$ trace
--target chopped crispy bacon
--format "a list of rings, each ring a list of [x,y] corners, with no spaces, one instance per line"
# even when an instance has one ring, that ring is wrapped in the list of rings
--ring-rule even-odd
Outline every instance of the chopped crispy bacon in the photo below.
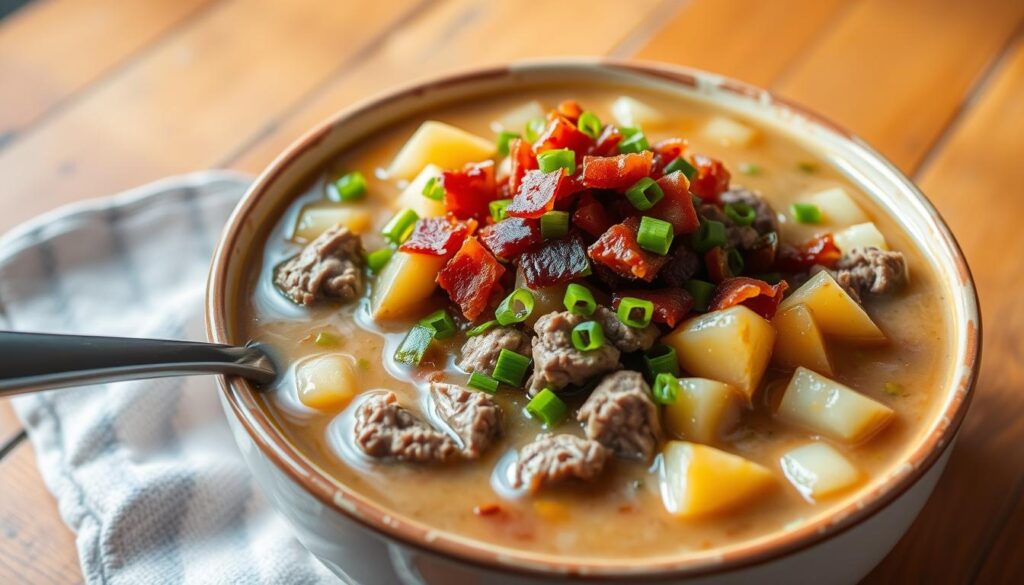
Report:
[[[577,121],[583,111],[579,104],[574,100],[564,100],[557,106],[557,113],[562,116],[573,122]]]
[[[481,218],[489,214],[488,203],[498,197],[497,185],[495,179],[495,169],[493,161],[483,161],[485,162],[467,164],[462,170],[446,170],[443,174],[442,183],[445,189],[445,203],[447,211],[462,219],[474,217]]]
[[[506,209],[507,214],[513,217],[538,218],[548,211],[553,210],[556,197],[565,176],[561,168],[547,173],[543,173],[537,170],[526,172],[519,189],[514,196],[512,202]]]
[[[524,176],[526,172],[537,168],[537,161],[530,142],[517,138],[510,143],[510,158],[511,162],[509,180],[508,184],[510,193],[514,194],[518,191]]]
[[[407,240],[401,245],[400,250],[405,252],[416,253],[438,256],[449,256],[455,253],[461,246],[465,238],[470,232],[470,228],[466,223],[460,222],[444,217],[430,217],[419,219]]]
[[[610,157],[618,154],[618,145],[624,137],[617,128],[611,125],[606,125],[590,149],[589,154],[594,156],[605,157]]]
[[[833,235],[829,233],[815,237],[798,247],[786,245],[780,246],[776,258],[776,268],[784,272],[796,273],[808,270],[815,265],[821,265],[832,269],[843,254],[834,243]]]
[[[640,153],[632,153],[608,157],[602,157],[588,156],[584,157],[582,171],[583,185],[590,188],[609,189],[627,189],[641,179],[650,175],[652,169],[653,155],[650,151],[644,151]]]
[[[722,282],[733,275],[732,274],[728,264],[728,258],[726,250],[721,247],[715,247],[708,251],[704,256],[705,264],[709,278],[712,282],[717,284]]]
[[[561,284],[584,276],[589,273],[590,267],[587,257],[586,251],[581,243],[575,238],[564,238],[560,239],[549,240],[540,247],[522,254],[518,260],[527,284],[530,288],[535,289]]]
[[[545,131],[533,145],[534,151],[538,154],[549,150],[567,148],[575,152],[577,160],[589,151],[592,141],[589,136],[579,130],[573,122],[563,116],[557,115],[548,125]]]
[[[696,232],[699,227],[699,219],[689,192],[689,182],[682,173],[672,173],[657,180],[657,184],[661,187],[664,194],[663,198],[653,207],[643,214],[672,223],[674,235]]]
[[[613,226],[606,231],[589,247],[588,252],[591,259],[623,277],[643,280],[649,282],[654,279],[663,265],[668,261],[668,257],[651,253],[641,249],[636,239],[639,222],[635,217]]]
[[[437,281],[440,286],[460,308],[467,319],[474,320],[486,309],[491,295],[500,287],[499,281],[505,270],[488,250],[473,237],[465,238],[461,247],[452,259],[443,267],[438,276]]]
[[[710,310],[719,310],[728,308],[739,304],[743,304],[764,318],[770,320],[774,315],[789,285],[783,280],[774,286],[762,280],[746,277],[732,277],[722,281],[717,288],[710,304]]]
[[[572,217],[572,224],[591,236],[596,238],[606,231],[614,222],[606,208],[589,193],[585,193],[580,198]]]
[[[686,140],[678,138],[669,138],[658,142],[653,145],[652,149],[659,158],[666,164],[683,155],[687,147]]]
[[[691,181],[689,190],[706,202],[717,203],[721,194],[729,189],[730,173],[721,161],[701,155],[693,155],[692,162],[699,172]]]
[[[480,237],[484,245],[496,256],[500,258],[510,259],[538,245],[542,240],[538,220],[510,217],[495,224],[481,228]]]
[[[619,303],[623,297],[634,297],[650,301],[654,304],[654,310],[651,321],[673,327],[687,315],[693,307],[695,301],[687,290],[673,287],[664,289],[644,290],[628,290],[614,291],[612,299],[612,307],[617,310]]]

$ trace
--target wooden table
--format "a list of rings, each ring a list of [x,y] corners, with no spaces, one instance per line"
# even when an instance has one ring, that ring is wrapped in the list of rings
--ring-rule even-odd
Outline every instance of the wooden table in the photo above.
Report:
[[[1024,8],[1022,0],[629,0],[491,1],[483,0],[335,2],[303,0],[36,0],[0,21],[0,230],[64,203],[107,194],[174,173],[218,166],[256,172],[296,136],[330,113],[358,99],[400,83],[454,69],[521,58],[566,55],[609,55],[675,62],[719,72],[767,87],[822,112],[862,135],[917,181],[948,219],[971,263],[985,310],[984,365],[973,404],[941,484],[909,533],[866,581],[872,583],[1021,582],[1024,575],[1024,409],[1024,301],[1020,301],[1024,250]],[[82,581],[73,541],[36,469],[32,448],[7,403],[0,403],[0,583]]]

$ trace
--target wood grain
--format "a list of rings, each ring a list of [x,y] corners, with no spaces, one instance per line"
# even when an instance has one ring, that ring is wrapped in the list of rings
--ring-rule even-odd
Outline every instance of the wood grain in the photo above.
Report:
[[[7,399],[4,399],[0,401],[0,453],[4,452],[11,441],[21,433],[22,427]]]

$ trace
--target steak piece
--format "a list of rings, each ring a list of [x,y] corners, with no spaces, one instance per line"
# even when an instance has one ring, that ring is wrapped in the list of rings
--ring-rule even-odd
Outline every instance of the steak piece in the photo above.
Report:
[[[580,409],[576,418],[585,424],[586,436],[602,445],[621,457],[649,460],[656,451],[662,434],[658,410],[651,397],[650,389],[639,372],[624,370],[607,375],[595,389]]]
[[[668,262],[659,273],[659,278],[666,284],[672,287],[682,288],[686,282],[694,277],[702,265],[702,261],[695,252],[685,245],[678,245],[670,254],[670,258]]]
[[[500,422],[501,410],[491,397],[481,392],[475,392],[456,385],[435,382],[430,384],[430,392],[435,413],[461,441],[461,455],[468,460],[478,458],[501,434]]]
[[[565,311],[550,313],[541,317],[534,326],[537,335],[532,342],[532,354],[534,365],[534,371],[529,390],[533,396],[546,387],[557,391],[571,384],[581,385],[593,377],[619,368],[620,351],[615,345],[608,343],[597,349],[585,352],[577,350],[573,345],[571,339],[571,332],[574,327],[589,318]]]
[[[751,226],[760,234],[779,231],[778,216],[766,199],[756,192],[741,188],[733,188],[721,195],[720,200],[723,204],[736,203],[743,203],[751,207],[755,213],[755,218]]]
[[[655,325],[650,324],[643,328],[635,328],[625,324],[620,320],[615,312],[603,306],[598,306],[591,318],[600,323],[606,338],[622,352],[627,353],[638,351],[646,351],[652,347],[660,335],[660,331]]]
[[[904,255],[897,251],[885,251],[875,247],[866,247],[854,249],[840,258],[835,267],[835,278],[845,289],[854,291],[859,300],[868,294],[882,295],[890,293],[902,287],[908,281],[908,271]]]
[[[607,457],[607,450],[598,442],[567,434],[543,436],[521,448],[513,472],[512,485],[517,488],[524,487],[531,492],[535,492],[543,486],[557,483],[569,478],[574,478],[585,481],[592,480],[602,473]]]
[[[310,305],[323,298],[348,302],[360,296],[364,287],[363,276],[364,252],[360,237],[345,227],[337,225],[330,228],[303,248],[300,253],[277,268],[274,280],[276,286],[294,302],[300,305]]]
[[[390,458],[400,461],[427,463],[445,462],[459,457],[459,447],[451,437],[434,429],[398,403],[393,391],[373,394],[361,403],[355,415],[354,436],[356,446],[367,455],[374,458]]]
[[[462,359],[457,365],[469,374],[476,371],[490,375],[493,371],[501,350],[506,349],[529,357],[531,350],[530,336],[525,333],[511,327],[495,327],[482,334],[468,338],[462,348]]]

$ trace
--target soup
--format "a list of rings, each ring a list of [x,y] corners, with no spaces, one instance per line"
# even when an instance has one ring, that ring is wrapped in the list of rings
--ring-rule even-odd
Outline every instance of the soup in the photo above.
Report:
[[[567,90],[540,87],[458,104],[400,123],[360,142],[304,185],[270,231],[247,279],[250,296],[242,334],[273,347],[290,368],[279,384],[260,395],[263,406],[290,441],[324,472],[388,509],[441,530],[500,547],[581,559],[637,560],[732,545],[807,522],[841,505],[895,466],[934,416],[950,364],[944,290],[914,242],[852,183],[792,137],[703,103],[659,94],[598,87]]]

